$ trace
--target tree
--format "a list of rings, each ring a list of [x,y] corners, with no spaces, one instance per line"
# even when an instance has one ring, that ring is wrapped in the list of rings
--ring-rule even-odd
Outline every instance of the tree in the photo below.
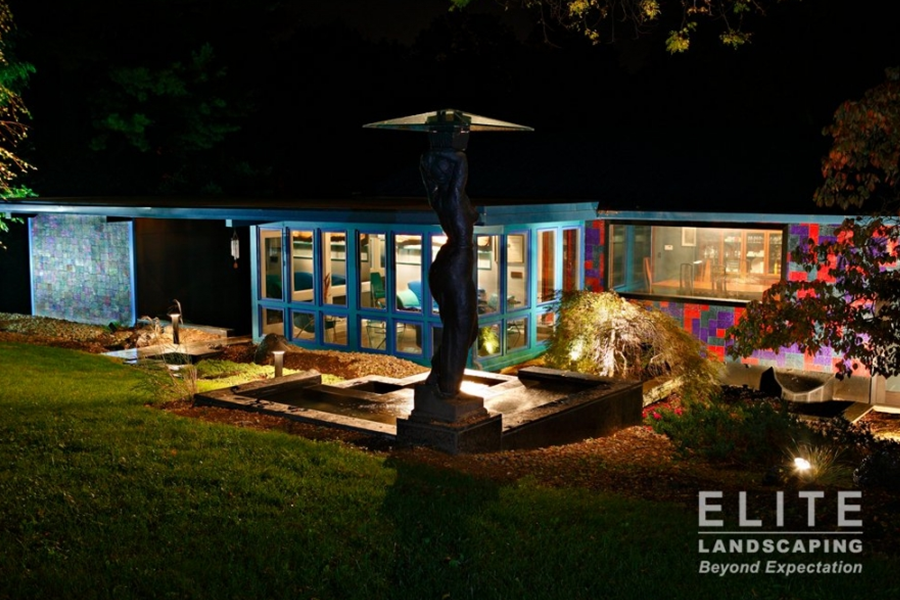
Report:
[[[723,27],[718,39],[725,45],[738,47],[751,41],[751,33],[744,30],[744,19],[753,14],[764,15],[766,7],[783,0],[536,0],[495,0],[506,8],[524,8],[535,12],[546,37],[554,24],[584,34],[594,43],[613,42],[620,36],[619,28],[624,27],[636,35],[643,35],[665,23],[674,28],[668,31],[666,46],[671,54],[688,50],[691,40],[701,21],[713,21]],[[473,0],[451,0],[453,6],[462,8],[470,4]]]
[[[201,193],[214,194],[222,191],[224,178],[236,173],[249,174],[248,165],[230,162],[230,157],[217,152],[228,135],[241,130],[237,122],[246,111],[227,99],[226,68],[216,65],[216,58],[211,45],[205,44],[186,61],[177,61],[158,68],[125,66],[109,68],[110,85],[95,94],[92,103],[96,135],[91,141],[91,149],[99,152],[110,151],[114,154],[137,152],[137,159],[154,165],[156,193]]]
[[[878,202],[882,205],[874,208],[884,214],[896,214],[900,204],[900,127],[900,67],[886,69],[886,81],[867,91],[861,100],[844,102],[836,111],[833,124],[823,131],[834,139],[831,150],[823,162],[822,170],[824,181],[813,197],[819,206],[831,206],[863,208],[866,203]]]
[[[861,100],[844,102],[835,112],[834,122],[822,132],[834,139],[822,167],[824,180],[813,196],[818,206],[874,207],[870,216],[845,219],[830,236],[820,236],[820,240],[808,239],[792,252],[791,259],[810,274],[816,273],[814,280],[780,282],[765,292],[761,300],[749,303],[743,318],[728,332],[735,340],[727,352],[734,358],[746,357],[758,349],[777,349],[794,345],[802,351],[815,353],[827,346],[842,354],[843,360],[836,366],[839,376],[849,375],[861,365],[873,374],[888,376],[900,374],[900,235],[898,165],[900,153],[900,68],[887,69],[885,82],[867,91]]]
[[[28,112],[19,94],[19,90],[27,81],[29,74],[33,72],[33,66],[24,63],[10,62],[6,54],[7,39],[14,26],[11,12],[5,0],[0,0],[0,199],[31,195],[30,189],[13,186],[13,182],[18,175],[33,167],[16,154],[16,147],[26,138],[28,128],[21,122],[28,117]],[[0,214],[0,232],[8,231],[7,221],[21,222],[21,219]],[[0,241],[0,248],[6,247]]]

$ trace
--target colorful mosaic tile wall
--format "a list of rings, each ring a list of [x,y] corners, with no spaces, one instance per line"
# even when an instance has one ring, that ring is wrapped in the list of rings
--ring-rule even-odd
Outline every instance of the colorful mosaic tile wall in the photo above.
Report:
[[[105,217],[57,216],[40,215],[31,220],[31,246],[33,314],[87,323],[104,324],[115,322],[131,324],[135,321],[133,273],[132,224],[128,222],[107,223]]]
[[[654,300],[639,302],[643,305],[661,310],[683,324],[685,329],[707,344],[711,353],[726,361],[725,351],[728,343],[724,332],[742,317],[742,307]],[[758,351],[740,362],[748,364],[815,371],[831,371],[838,358],[829,348],[815,355],[804,354],[795,347],[781,349],[777,354],[773,351]],[[594,274],[588,272],[589,259],[585,261],[585,289],[602,291],[606,284],[602,263],[604,259],[603,241],[604,221],[594,221],[585,225],[586,239],[585,255],[601,263],[593,265]],[[821,241],[833,236],[835,228],[839,225],[795,224],[789,227],[788,249],[794,248],[804,241],[811,238]],[[793,280],[805,280],[808,274],[789,258],[787,277]],[[599,229],[598,235],[588,233]],[[810,274],[809,279],[815,278],[817,274]]]
[[[605,232],[604,221],[596,221],[586,222],[584,230],[585,247],[584,258],[584,289],[599,290],[605,283]]]

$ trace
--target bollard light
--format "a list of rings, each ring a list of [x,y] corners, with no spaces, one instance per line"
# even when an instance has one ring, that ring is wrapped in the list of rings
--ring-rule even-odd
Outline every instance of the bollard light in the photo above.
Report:
[[[285,351],[281,350],[277,350],[272,352],[274,359],[274,364],[275,372],[274,376],[277,378],[282,377],[283,373],[284,355]]]
[[[176,345],[180,344],[179,325],[180,313],[171,313],[168,315],[172,323],[173,333],[173,341]]]

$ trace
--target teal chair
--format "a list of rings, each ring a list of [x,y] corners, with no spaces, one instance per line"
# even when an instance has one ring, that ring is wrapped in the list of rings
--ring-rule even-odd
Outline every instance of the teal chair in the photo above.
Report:
[[[370,292],[373,307],[384,308],[385,304],[385,288],[383,276],[377,272],[372,272],[370,275]]]

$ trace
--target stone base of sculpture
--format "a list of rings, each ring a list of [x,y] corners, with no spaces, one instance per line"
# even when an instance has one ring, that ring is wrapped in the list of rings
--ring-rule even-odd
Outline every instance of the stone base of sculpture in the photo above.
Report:
[[[482,397],[466,394],[461,392],[451,398],[443,397],[436,385],[420,384],[414,388],[414,407],[407,419],[397,418],[397,434],[398,440],[415,445],[422,445],[438,449],[451,454],[488,452],[500,450],[501,444],[502,418],[500,414],[492,414],[484,408],[484,401]]]
[[[410,419],[422,422],[440,421],[453,423],[477,417],[488,417],[488,412],[484,407],[484,398],[477,396],[459,392],[454,397],[446,398],[435,385],[425,383],[416,386],[414,390],[414,407],[410,414]]]

